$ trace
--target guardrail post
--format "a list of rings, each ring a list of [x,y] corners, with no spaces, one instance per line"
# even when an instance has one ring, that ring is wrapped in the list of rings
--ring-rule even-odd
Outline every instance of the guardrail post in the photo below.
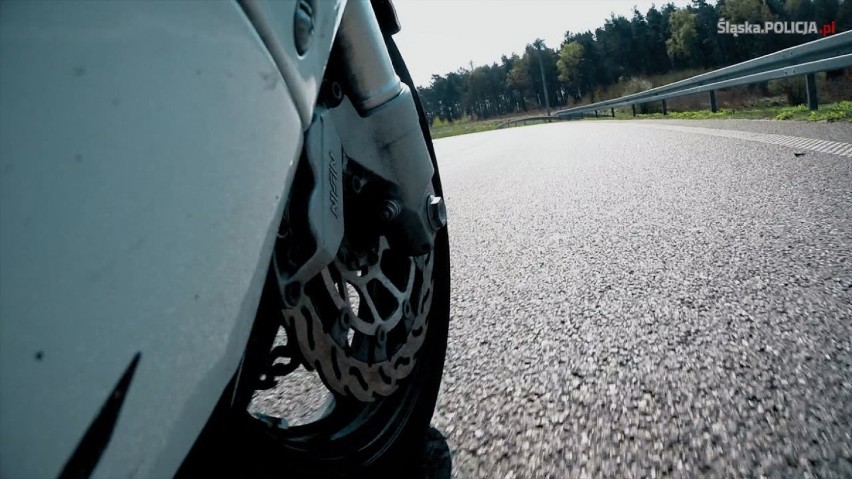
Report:
[[[714,113],[718,112],[715,90],[711,90],[709,93],[710,103],[711,112]]]
[[[667,115],[667,104],[665,99],[663,99],[662,102],[662,111],[663,115]]]
[[[636,115],[636,107],[634,103],[632,106],[631,104],[632,110],[632,114],[634,118]]]
[[[818,110],[818,102],[815,73],[811,73],[806,75],[807,102],[809,110],[814,111]]]
[[[611,108],[611,115],[614,119],[615,117],[615,113],[614,108]]]

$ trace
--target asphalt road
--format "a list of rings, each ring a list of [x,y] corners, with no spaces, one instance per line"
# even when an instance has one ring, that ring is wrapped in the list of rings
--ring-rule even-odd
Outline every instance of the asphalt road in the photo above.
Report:
[[[815,143],[765,136],[742,140],[727,129],[852,143],[852,126],[757,122],[584,121],[516,128],[435,141],[449,209],[453,286],[452,319],[446,373],[433,425],[448,439],[455,478],[716,476],[740,475],[852,477],[852,156],[813,150]],[[817,150],[846,152],[843,145],[822,143]]]

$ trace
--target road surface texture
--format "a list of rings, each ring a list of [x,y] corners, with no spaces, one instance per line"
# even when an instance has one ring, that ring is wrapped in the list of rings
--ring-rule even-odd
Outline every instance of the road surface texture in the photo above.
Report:
[[[433,424],[448,439],[455,478],[738,476],[852,477],[852,144],[852,126],[750,121],[583,121],[516,128],[443,139],[435,142],[449,208],[453,290],[452,317],[447,367]]]

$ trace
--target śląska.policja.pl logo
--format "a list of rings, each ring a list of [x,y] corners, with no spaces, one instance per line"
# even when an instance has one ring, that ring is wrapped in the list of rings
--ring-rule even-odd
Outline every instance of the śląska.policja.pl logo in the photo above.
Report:
[[[816,22],[764,22],[763,24],[746,22],[744,23],[731,23],[721,17],[717,24],[717,34],[730,34],[736,37],[740,35],[759,34],[768,34],[772,33],[781,34],[798,34],[802,35],[815,34],[820,34],[825,37],[836,33],[836,21],[825,24],[820,28]]]

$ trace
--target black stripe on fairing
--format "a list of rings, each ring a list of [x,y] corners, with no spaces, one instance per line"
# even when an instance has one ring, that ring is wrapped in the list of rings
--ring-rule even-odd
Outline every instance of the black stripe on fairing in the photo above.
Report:
[[[90,477],[107,447],[111,438],[130,384],[141,357],[141,352],[137,352],[116,385],[107,398],[100,411],[82,438],[74,452],[68,460],[59,476],[59,479],[74,479]]]

